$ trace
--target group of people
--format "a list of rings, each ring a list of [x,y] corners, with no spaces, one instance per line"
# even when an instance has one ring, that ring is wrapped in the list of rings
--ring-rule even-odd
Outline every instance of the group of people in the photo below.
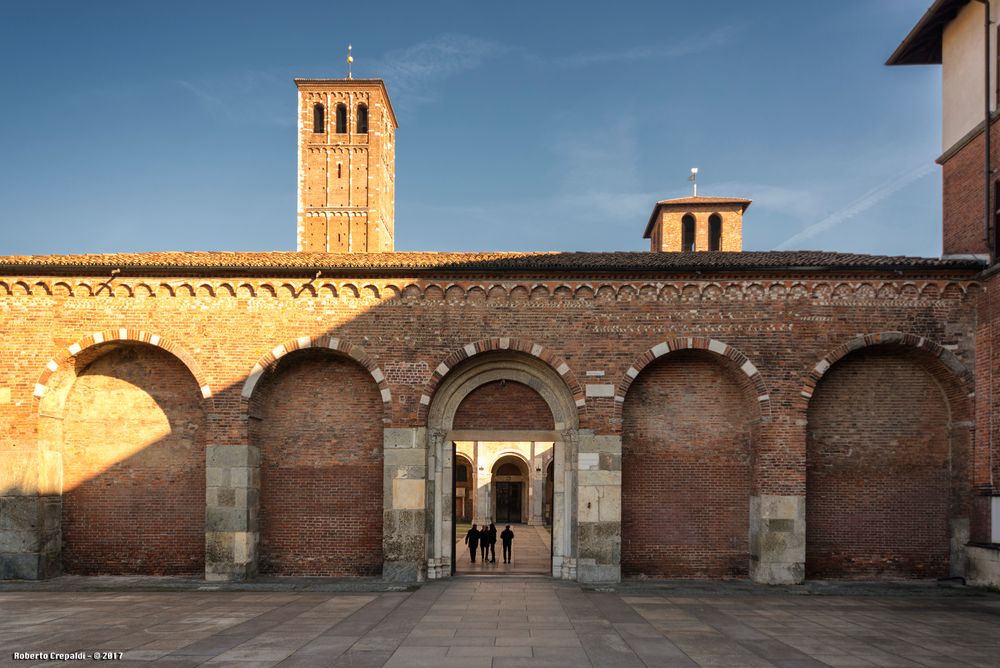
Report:
[[[488,526],[484,525],[480,531],[474,523],[465,536],[465,543],[470,549],[471,563],[475,563],[477,550],[481,552],[481,559],[483,563],[487,563],[487,556],[489,563],[495,563],[495,545],[497,541],[497,527],[491,522]],[[512,553],[512,542],[515,535],[508,524],[505,529],[499,536],[502,543],[502,553],[503,563],[511,563]]]

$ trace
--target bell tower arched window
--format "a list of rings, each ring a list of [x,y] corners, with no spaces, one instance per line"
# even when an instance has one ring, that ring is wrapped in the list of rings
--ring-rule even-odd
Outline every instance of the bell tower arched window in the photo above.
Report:
[[[364,104],[359,104],[357,109],[356,132],[359,134],[368,134],[368,107]]]
[[[325,110],[322,104],[317,103],[314,107],[313,112],[313,133],[325,133]]]
[[[694,216],[690,214],[686,214],[682,219],[682,241],[681,248],[682,252],[693,252],[695,249],[695,220]]]
[[[709,251],[720,251],[722,244],[722,220],[720,214],[712,214],[709,219]]]
[[[342,134],[347,132],[347,106],[342,103],[337,105],[336,110],[336,133]]]

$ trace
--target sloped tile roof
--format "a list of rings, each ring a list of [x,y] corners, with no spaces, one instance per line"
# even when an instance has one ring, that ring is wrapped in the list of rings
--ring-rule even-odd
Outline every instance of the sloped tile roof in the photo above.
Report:
[[[752,251],[740,252],[655,253],[649,252],[543,252],[521,253],[427,252],[360,253],[250,252],[170,252],[29,256],[0,256],[0,273],[30,274],[79,272],[89,274],[110,272],[117,268],[124,272],[165,274],[195,272],[202,273],[243,274],[292,272],[296,274],[322,271],[327,274],[345,272],[369,274],[447,272],[453,271],[482,273],[535,272],[641,272],[789,270],[793,269],[892,270],[977,270],[985,268],[985,263],[971,258],[947,259],[809,251]]]

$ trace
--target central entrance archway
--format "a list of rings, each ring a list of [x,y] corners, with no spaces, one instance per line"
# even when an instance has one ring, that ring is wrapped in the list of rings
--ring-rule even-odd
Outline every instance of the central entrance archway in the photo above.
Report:
[[[470,501],[458,497],[471,494],[473,520],[476,524],[495,522],[501,532],[508,523],[524,532],[544,532],[547,557],[542,568],[556,578],[576,579],[575,538],[575,501],[576,471],[573,465],[577,448],[578,427],[576,403],[568,387],[556,371],[540,359],[525,353],[510,350],[479,353],[447,371],[429,403],[427,427],[428,449],[428,506],[431,510],[428,547],[428,578],[450,577],[455,571],[455,544],[463,538],[455,531]],[[470,463],[475,481],[460,493],[456,463],[463,467]],[[521,394],[515,411],[501,409],[507,402],[490,399],[503,392]],[[546,477],[550,464],[552,469],[551,496],[551,523],[546,523]],[[461,406],[474,392],[480,397],[473,410]],[[548,422],[538,429],[542,412]],[[515,530],[515,550],[519,535]],[[523,533],[525,539],[535,533]]]

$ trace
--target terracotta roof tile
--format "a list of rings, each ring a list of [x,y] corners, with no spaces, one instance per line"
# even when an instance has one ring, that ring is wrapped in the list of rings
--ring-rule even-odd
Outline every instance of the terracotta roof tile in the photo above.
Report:
[[[974,270],[985,268],[985,264],[972,258],[946,259],[808,251],[753,251],[741,252],[656,253],[646,252],[554,252],[508,253],[410,252],[378,253],[231,252],[169,252],[31,256],[0,256],[0,273],[17,274],[63,273],[76,272],[91,274],[110,272],[117,268],[127,273],[175,274],[192,272],[229,274],[282,273],[304,274],[321,270],[327,275],[339,273],[390,274],[461,271],[481,273],[534,272],[623,272],[742,271],[790,269],[907,270],[935,269]]]

